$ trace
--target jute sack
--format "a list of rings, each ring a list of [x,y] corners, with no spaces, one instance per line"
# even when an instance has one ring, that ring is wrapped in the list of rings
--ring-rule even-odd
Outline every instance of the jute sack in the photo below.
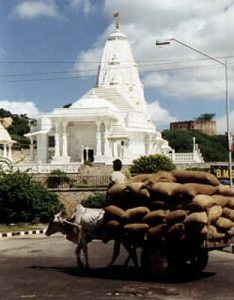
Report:
[[[137,207],[133,208],[127,209],[122,217],[123,218],[129,221],[137,220],[140,221],[145,215],[149,213],[149,208],[145,207]]]
[[[200,195],[196,195],[192,200],[189,206],[190,209],[196,211],[201,211],[206,210],[216,204],[215,200],[210,196],[209,195],[199,194]]]
[[[149,225],[144,223],[132,223],[124,225],[123,229],[125,230],[123,231],[130,232],[145,232],[149,229]]]
[[[207,239],[213,241],[219,239],[221,239],[225,237],[225,234],[223,233],[218,232],[216,227],[212,225],[209,225],[208,228]]]
[[[184,210],[174,210],[176,211],[172,211],[165,214],[165,222],[170,225],[171,225],[175,223],[180,223],[184,221],[187,215],[187,212]]]
[[[182,184],[176,188],[175,188],[174,192],[174,196],[180,195],[181,197],[184,196],[184,197],[187,196],[188,198],[192,198],[199,194],[209,195],[213,195],[216,191],[218,189],[214,186],[205,184],[193,183],[184,183],[186,184]]]
[[[104,242],[108,242],[109,240],[120,236],[121,234],[121,223],[119,221],[115,220],[111,220],[104,224],[103,234],[103,238]]]
[[[227,218],[223,217],[219,217],[219,218],[215,223],[214,225],[218,228],[222,230],[226,230],[230,229],[233,225],[233,222]]]
[[[135,196],[141,198],[148,199],[150,198],[150,194],[148,190],[147,188],[146,190],[146,188],[142,182],[132,182],[134,183],[130,183],[126,185],[126,187],[130,192],[131,193]]]
[[[206,212],[195,212],[193,213],[192,213],[188,215],[187,216],[184,221],[184,222],[188,224],[192,224],[197,223],[203,225],[203,226],[207,224],[208,222],[208,217]]]
[[[125,213],[125,211],[119,207],[118,207],[114,205],[109,205],[104,208],[105,212],[105,214],[108,214],[110,218],[114,218],[121,219],[124,217]]]
[[[200,233],[202,238],[205,238],[203,239],[207,238],[208,232],[208,225],[204,225],[206,226],[202,226],[204,227],[202,228]]]
[[[149,179],[152,175],[153,174],[140,174],[135,176],[134,176],[129,179],[127,183],[142,182],[144,182]]]
[[[230,197],[234,196],[234,190],[233,190],[229,187],[221,184],[218,186],[217,193],[218,194],[225,196],[230,196]]]
[[[227,231],[227,235],[230,237],[233,237],[234,235],[234,226],[233,226]]]
[[[157,182],[150,188],[149,189],[149,190],[152,195],[151,198],[154,195],[160,196],[164,198],[172,197],[174,196],[176,191],[180,185],[179,183]]]
[[[185,231],[185,225],[182,223],[177,223],[173,225],[168,229],[168,231],[167,232],[169,237],[175,238],[179,238],[184,237]]]
[[[106,228],[115,229],[120,227],[120,222],[116,220],[112,220],[108,221],[105,225]]]
[[[234,198],[230,198],[227,204],[228,207],[232,209],[234,209]]]
[[[219,182],[217,178],[213,175],[207,172],[197,171],[176,170],[175,170],[174,170],[170,173],[176,177],[176,182],[183,183],[198,183],[216,186],[220,185],[219,184]]]
[[[149,212],[143,217],[142,222],[146,223],[152,226],[153,226],[163,223],[163,222],[165,215],[165,211],[163,210],[154,210]]]
[[[222,207],[218,205],[216,205],[212,207],[208,210],[208,221],[210,224],[214,224],[222,214],[223,212]]]
[[[113,195],[118,195],[122,193],[126,190],[126,185],[122,183],[116,183],[114,184],[108,189],[107,194],[112,196]]]
[[[222,206],[220,207],[225,207],[227,205],[231,198],[229,197],[215,194],[213,195],[212,196],[212,197],[217,205]]]
[[[154,210],[162,209],[166,210],[168,207],[168,205],[165,201],[161,200],[152,200],[152,202],[150,204],[151,209]],[[158,199],[160,199],[159,197]]]
[[[224,217],[228,218],[229,219],[233,222],[234,222],[234,209],[231,209],[227,207],[226,207],[224,208],[223,208],[222,212]]]
[[[191,199],[188,197],[173,197],[175,198],[171,198],[170,201],[167,201],[168,209],[169,210],[173,211],[176,210],[180,209],[185,210],[190,210],[189,206]]]
[[[159,182],[175,182],[176,180],[176,179],[171,172],[162,171],[158,171],[160,172],[155,173],[148,178],[144,183],[146,186],[151,187],[156,183]]]
[[[149,240],[162,239],[164,237],[167,230],[167,225],[165,224],[162,224],[149,228],[148,232],[147,230],[146,239]]]

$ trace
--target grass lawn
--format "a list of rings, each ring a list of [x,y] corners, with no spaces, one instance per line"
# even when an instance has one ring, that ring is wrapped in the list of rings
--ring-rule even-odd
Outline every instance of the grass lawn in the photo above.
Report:
[[[19,223],[17,224],[13,224],[9,225],[5,224],[0,224],[0,233],[13,232],[21,231],[36,230],[43,229],[47,228],[47,224],[40,224],[42,223],[37,224],[23,223]]]

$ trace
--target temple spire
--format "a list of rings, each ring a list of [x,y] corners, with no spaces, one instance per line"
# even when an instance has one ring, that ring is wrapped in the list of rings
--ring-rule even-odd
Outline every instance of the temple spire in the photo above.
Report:
[[[120,23],[119,12],[118,12],[113,15],[115,20],[115,31],[119,31]]]

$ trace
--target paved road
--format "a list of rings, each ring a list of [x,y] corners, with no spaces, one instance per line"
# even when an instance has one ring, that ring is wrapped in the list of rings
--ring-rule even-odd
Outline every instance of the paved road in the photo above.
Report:
[[[121,267],[126,255],[123,250],[114,267],[108,268],[105,267],[111,255],[111,243],[106,245],[99,242],[94,242],[89,245],[90,261],[92,269],[88,271],[78,271],[75,266],[76,262],[74,254],[75,245],[65,240],[64,237],[58,235],[47,238],[43,236],[21,237],[0,239],[0,299],[9,300],[14,299],[34,299],[38,300],[51,299],[55,300],[66,299],[72,300],[75,299],[111,299],[123,300],[130,299],[149,299],[160,300],[164,299],[171,300],[206,299],[219,300],[217,299],[229,300],[234,299],[234,254],[217,251],[211,252],[208,266],[202,274],[196,278],[175,278],[170,280],[156,279],[131,266],[127,268]]]

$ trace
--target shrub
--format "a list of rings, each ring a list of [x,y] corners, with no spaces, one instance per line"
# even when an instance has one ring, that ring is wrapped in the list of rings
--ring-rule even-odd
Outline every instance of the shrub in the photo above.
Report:
[[[130,168],[130,172],[133,174],[151,173],[155,173],[159,171],[170,171],[176,168],[174,164],[172,163],[171,159],[167,157],[164,155],[158,154],[154,154],[156,155],[141,156],[140,158],[133,160],[133,164]]]
[[[31,176],[26,173],[22,173],[18,171],[14,172],[4,173],[2,170],[0,173],[0,223],[4,223],[31,222],[35,220],[39,220],[42,222],[46,222],[56,213],[60,211],[64,206],[59,202],[55,193],[50,192],[46,189],[40,184],[33,181]]]
[[[47,184],[48,188],[56,188],[63,184],[68,183],[68,184],[70,183],[70,179],[65,172],[62,171],[58,169],[52,171],[47,179]]]
[[[96,192],[92,195],[88,196],[88,198],[81,201],[81,204],[86,207],[93,208],[103,208],[105,206],[106,200],[106,193]]]

